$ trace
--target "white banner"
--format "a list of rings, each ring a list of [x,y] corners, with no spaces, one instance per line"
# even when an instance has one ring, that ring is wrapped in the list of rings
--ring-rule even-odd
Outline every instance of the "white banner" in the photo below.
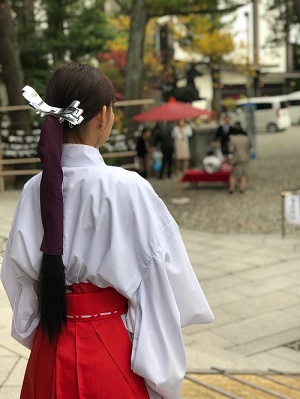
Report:
[[[284,204],[285,210],[285,218],[288,223],[295,224],[300,224],[300,195],[286,195],[285,198]]]

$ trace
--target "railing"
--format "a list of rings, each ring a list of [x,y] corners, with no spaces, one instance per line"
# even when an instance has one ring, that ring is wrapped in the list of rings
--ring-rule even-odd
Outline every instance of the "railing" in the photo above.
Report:
[[[10,159],[4,160],[0,159],[0,192],[3,192],[5,189],[5,183],[4,178],[7,176],[12,176],[29,175],[27,176],[34,175],[40,173],[43,169],[17,169],[3,170],[3,166],[9,166],[9,165],[13,166],[23,164],[36,164],[41,162],[39,158],[21,158],[16,159]],[[126,158],[132,157],[132,158],[136,156],[136,151],[128,151],[124,152],[114,152],[102,154],[103,159],[116,158]],[[134,169],[134,163],[130,163],[121,165],[119,166],[126,169]]]
[[[4,178],[8,176],[29,175],[27,176],[38,174],[42,169],[19,169],[3,170],[3,166],[13,166],[21,164],[40,164],[40,158],[23,158],[7,159],[3,160],[1,157],[1,136],[0,138],[0,192],[5,190],[5,185]],[[119,101],[115,103],[115,106],[120,107],[124,107],[138,105],[148,105],[155,104],[155,99],[143,99],[131,100]],[[123,152],[114,152],[102,154],[104,159],[112,158],[135,157],[136,155],[136,151],[127,151]],[[10,112],[26,110],[33,110],[27,105],[21,105],[17,106],[4,106],[0,107],[0,112]],[[134,169],[134,163],[128,163],[120,166],[126,169]]]

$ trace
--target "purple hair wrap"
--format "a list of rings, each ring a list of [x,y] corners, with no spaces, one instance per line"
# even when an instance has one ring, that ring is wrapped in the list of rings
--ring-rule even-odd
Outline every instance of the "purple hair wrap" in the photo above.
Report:
[[[41,215],[44,232],[43,240],[40,248],[42,252],[51,255],[63,255],[63,196],[62,191],[63,175],[61,163],[63,136],[63,124],[58,121],[56,117],[47,115],[45,121],[42,127],[38,149],[38,153],[43,165],[42,177],[40,187],[40,197]]]
[[[40,250],[49,255],[63,255],[63,195],[62,191],[63,175],[61,163],[63,136],[63,121],[67,121],[71,127],[75,125],[79,125],[84,119],[82,116],[83,110],[79,108],[80,102],[75,100],[66,108],[59,108],[46,104],[32,87],[26,85],[22,90],[22,94],[29,102],[29,106],[34,109],[36,113],[46,118],[41,130],[40,140],[38,147],[38,153],[43,165],[43,170],[40,188],[40,197],[41,215],[44,231],[44,235]]]

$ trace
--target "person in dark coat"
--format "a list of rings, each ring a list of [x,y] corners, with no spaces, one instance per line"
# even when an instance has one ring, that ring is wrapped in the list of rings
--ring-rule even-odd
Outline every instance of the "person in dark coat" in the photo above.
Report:
[[[215,141],[216,145],[220,147],[223,155],[225,158],[228,154],[228,144],[230,136],[231,135],[235,132],[235,130],[230,124],[231,119],[229,115],[226,115],[224,119],[224,123],[218,127],[217,132],[216,130]]]
[[[137,154],[138,160],[138,172],[143,178],[147,179],[148,176],[149,164],[150,143],[149,140],[151,136],[151,132],[149,128],[143,128],[141,135],[138,139],[136,147]]]
[[[171,177],[173,160],[174,144],[171,132],[171,128],[167,126],[160,127],[158,124],[155,128],[156,137],[154,143],[155,147],[160,147],[161,151],[163,155],[161,168],[159,174],[159,179],[163,179],[164,169],[167,166],[167,175],[169,178]]]

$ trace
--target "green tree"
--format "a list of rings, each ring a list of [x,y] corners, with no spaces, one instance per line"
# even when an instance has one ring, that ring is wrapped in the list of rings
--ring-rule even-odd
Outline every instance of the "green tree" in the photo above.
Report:
[[[35,87],[38,92],[42,92],[45,86],[46,80],[48,76],[50,67],[49,62],[49,57],[50,53],[47,44],[44,33],[45,29],[46,21],[45,15],[42,9],[37,18],[35,11],[35,7],[37,6],[37,2],[33,0],[24,0],[20,1],[14,0],[11,2],[14,15],[15,36],[17,37],[18,45],[20,49],[20,59],[24,76],[24,81]]]
[[[44,88],[51,69],[68,60],[88,62],[92,62],[96,57],[97,52],[104,49],[108,40],[113,37],[114,33],[107,21],[103,8],[103,0],[92,0],[88,2],[76,0],[12,0],[12,7],[15,13],[14,21],[20,49],[20,55],[26,81],[31,83],[40,91]]]
[[[114,33],[107,21],[103,8],[104,0],[92,0],[88,2],[76,0],[2,0],[0,7],[0,64],[2,68],[3,82],[6,88],[9,105],[16,105],[25,104],[21,91],[25,83],[34,86],[37,91],[42,94],[51,69],[64,62],[70,60],[88,62],[93,62],[98,51],[105,49],[107,40],[113,37]],[[10,117],[16,127],[28,127],[28,112],[11,112]]]

